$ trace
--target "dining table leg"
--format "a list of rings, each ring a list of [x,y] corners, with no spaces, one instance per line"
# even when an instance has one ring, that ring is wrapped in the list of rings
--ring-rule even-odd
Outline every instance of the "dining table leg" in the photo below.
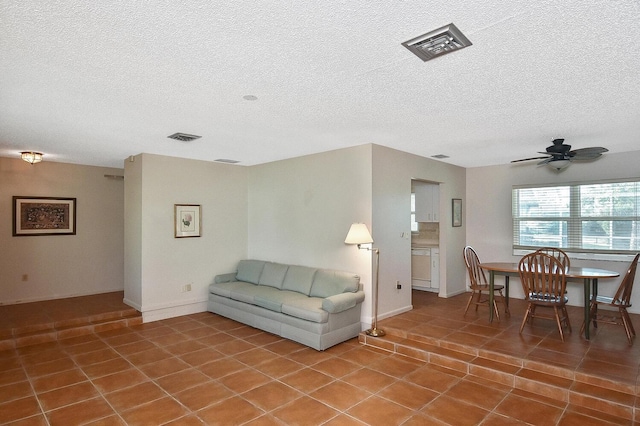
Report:
[[[590,340],[590,308],[591,286],[591,281],[589,278],[585,278],[584,281],[584,325],[585,323],[584,332],[584,336],[586,340]]]
[[[495,272],[491,269],[489,276],[489,319],[490,323],[493,321],[494,317],[494,290]]]
[[[505,275],[505,290],[504,297],[505,309],[505,313],[509,316],[510,316],[509,303],[509,275]]]

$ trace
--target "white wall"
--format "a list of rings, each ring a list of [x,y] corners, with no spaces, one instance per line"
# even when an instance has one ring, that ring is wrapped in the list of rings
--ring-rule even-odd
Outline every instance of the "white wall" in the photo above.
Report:
[[[122,170],[118,169],[50,162],[45,159],[42,163],[31,165],[19,159],[0,158],[0,221],[3,225],[0,234],[0,304],[9,304],[123,290],[123,228],[124,216],[123,180],[107,179],[104,175],[123,175]],[[77,216],[76,235],[36,236],[12,236],[12,196],[65,197],[76,198]],[[27,275],[27,280],[23,281],[23,275]]]
[[[352,222],[365,222],[369,228],[375,241],[374,246],[380,249],[380,290],[379,317],[383,318],[411,309],[410,199],[412,178],[416,178],[443,182],[441,186],[441,237],[444,255],[441,259],[443,280],[447,283],[442,290],[442,296],[452,295],[465,290],[465,278],[461,255],[464,244],[464,228],[450,228],[450,198],[464,198],[464,169],[399,151],[371,144],[291,159],[251,167],[249,185],[249,257],[305,265],[347,270],[361,275],[367,298],[362,309],[362,322],[367,328],[371,321],[371,285],[373,262],[372,253],[342,243]],[[396,290],[396,279],[403,284],[402,290]],[[408,234],[406,238],[401,238],[402,231]]]
[[[467,193],[467,203],[464,213],[467,226],[467,243],[474,246],[483,262],[500,261],[518,262],[519,256],[512,255],[512,227],[511,190],[513,185],[559,183],[635,178],[640,178],[640,151],[626,153],[606,154],[597,161],[590,163],[575,163],[558,173],[547,167],[537,167],[534,162],[467,169],[466,181]],[[572,265],[581,266],[588,266],[616,271],[625,274],[629,262],[591,261],[572,259]],[[582,284],[573,284],[569,285],[569,304],[582,306],[583,295]],[[599,290],[601,294],[613,294],[621,279],[613,280],[599,280]],[[523,293],[518,279],[512,278],[510,282],[510,296],[522,298]],[[629,310],[640,314],[640,292],[633,292],[634,307]]]
[[[250,167],[249,175],[249,257],[286,263],[349,271],[360,275],[366,293],[370,295],[371,277],[371,253],[343,243],[351,224],[355,222],[364,222],[371,230],[371,144],[356,147],[274,162]],[[370,307],[366,302],[362,312],[363,322],[368,323],[371,315]]]
[[[125,228],[134,232],[134,239],[140,237],[140,244],[129,242],[128,254],[133,260],[125,266],[125,301],[141,311],[145,322],[205,310],[209,286],[215,275],[234,271],[238,260],[247,257],[247,167],[146,154],[135,156],[135,162],[125,161],[125,172],[128,196],[127,207],[131,207],[131,215],[127,214]],[[174,238],[174,204],[200,204],[202,208],[202,236],[195,238]],[[185,284],[191,284],[192,292],[181,292]],[[135,197],[136,192],[141,198],[141,204],[137,207]]]
[[[380,248],[379,313],[382,318],[411,309],[411,264],[410,213],[411,179],[417,179],[440,182],[440,274],[441,280],[440,297],[448,297],[465,291],[465,273],[462,261],[462,251],[465,241],[465,226],[453,228],[451,224],[451,198],[458,198],[465,199],[465,169],[441,162],[381,146],[373,145],[373,228],[372,233],[376,246]],[[396,281],[400,281],[402,289],[396,290]]]

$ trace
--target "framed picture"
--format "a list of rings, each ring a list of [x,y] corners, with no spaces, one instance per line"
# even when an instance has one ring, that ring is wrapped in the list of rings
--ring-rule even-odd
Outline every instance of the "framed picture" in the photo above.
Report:
[[[174,204],[175,212],[175,238],[197,237],[201,237],[201,206],[193,204]]]
[[[452,226],[455,227],[461,227],[462,225],[462,200],[460,199],[454,199],[456,198],[452,199]]]
[[[37,197],[13,196],[13,236],[69,235],[76,235],[76,198]]]

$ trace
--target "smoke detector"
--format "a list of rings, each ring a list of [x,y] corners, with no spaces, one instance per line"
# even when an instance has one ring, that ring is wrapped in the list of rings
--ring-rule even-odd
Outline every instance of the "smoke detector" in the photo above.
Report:
[[[452,23],[402,43],[403,47],[404,46],[425,62],[435,58],[463,48],[472,45],[469,39]]]
[[[185,142],[189,142],[199,138],[201,138],[201,136],[188,134],[184,133],[175,133],[167,137],[169,138],[180,141]]]

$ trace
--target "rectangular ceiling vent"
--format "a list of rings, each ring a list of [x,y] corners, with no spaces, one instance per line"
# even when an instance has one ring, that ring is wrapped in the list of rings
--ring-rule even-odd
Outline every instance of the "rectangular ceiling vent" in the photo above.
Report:
[[[401,44],[404,46],[425,62],[435,58],[463,48],[472,45],[469,39],[463,35],[459,29],[452,23],[417,37]]]
[[[188,134],[184,133],[175,133],[167,137],[169,138],[180,141],[185,142],[189,142],[199,138],[201,138],[201,136]]]

